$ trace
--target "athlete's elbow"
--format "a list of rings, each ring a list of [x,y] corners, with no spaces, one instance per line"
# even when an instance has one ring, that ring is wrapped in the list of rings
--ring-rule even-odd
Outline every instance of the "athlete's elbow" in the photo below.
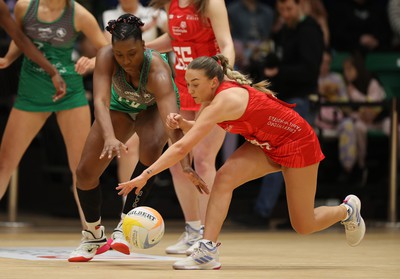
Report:
[[[187,155],[190,151],[190,148],[184,144],[178,141],[174,145],[175,150],[179,157],[182,158]]]

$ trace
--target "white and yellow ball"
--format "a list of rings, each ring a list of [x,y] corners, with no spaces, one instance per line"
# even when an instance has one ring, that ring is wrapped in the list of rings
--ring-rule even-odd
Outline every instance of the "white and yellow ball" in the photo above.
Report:
[[[142,249],[147,249],[152,247],[156,245],[162,239],[164,232],[164,222],[162,217],[159,212],[154,209],[150,207],[141,206],[133,209],[126,215],[123,221],[122,228],[125,237],[128,242],[134,247]]]

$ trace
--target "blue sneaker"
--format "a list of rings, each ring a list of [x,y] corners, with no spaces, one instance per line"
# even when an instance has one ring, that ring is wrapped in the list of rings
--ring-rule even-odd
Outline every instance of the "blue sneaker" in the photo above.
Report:
[[[202,239],[204,229],[202,226],[199,231],[193,228],[188,224],[186,224],[185,229],[185,230],[178,240],[176,244],[169,246],[166,249],[166,253],[169,254],[186,254],[188,249],[194,244],[198,241]]]
[[[178,261],[173,264],[173,268],[180,270],[215,270],[221,268],[221,264],[219,261],[219,255],[217,247],[221,244],[214,245],[211,241],[202,239],[198,243],[198,247],[194,248],[194,252],[188,257],[184,259]]]
[[[347,242],[350,246],[357,246],[361,242],[364,237],[366,229],[365,223],[360,213],[361,209],[361,202],[357,196],[353,195],[349,195],[344,199],[343,203],[349,206],[353,210],[349,217],[345,220],[341,222],[345,227],[346,236]]]

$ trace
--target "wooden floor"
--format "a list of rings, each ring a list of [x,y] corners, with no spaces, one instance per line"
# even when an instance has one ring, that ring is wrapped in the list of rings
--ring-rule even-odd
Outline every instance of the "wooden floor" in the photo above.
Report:
[[[220,259],[223,269],[215,271],[175,271],[171,266],[175,259],[184,256],[166,255],[164,251],[165,247],[175,242],[181,233],[183,225],[181,221],[166,221],[166,232],[161,242],[151,249],[134,252],[158,256],[163,260],[154,260],[128,259],[123,255],[117,260],[104,254],[105,259],[95,258],[90,263],[70,263],[63,259],[27,260],[0,257],[0,278],[41,278],[72,279],[91,278],[95,279],[108,278],[232,278],[374,278],[400,278],[400,231],[398,227],[374,226],[367,221],[367,234],[360,246],[353,248],[346,244],[343,226],[337,225],[323,232],[307,236],[301,236],[291,231],[264,230],[252,231],[227,222],[221,236]],[[19,228],[11,228],[0,223],[0,251],[21,249],[32,250],[46,248],[50,251],[63,247],[70,251],[78,245],[81,235],[78,221],[34,216],[27,216],[24,221],[31,222]],[[106,230],[109,235],[115,224],[110,221],[105,221]],[[5,220],[4,216],[0,216],[0,220]]]

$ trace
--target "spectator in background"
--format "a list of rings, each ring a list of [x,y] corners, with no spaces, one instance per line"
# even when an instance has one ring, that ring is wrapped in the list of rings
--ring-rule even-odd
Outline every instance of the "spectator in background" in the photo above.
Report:
[[[320,102],[344,102],[348,101],[348,98],[346,90],[346,86],[343,77],[340,73],[330,71],[330,67],[332,59],[332,54],[329,50],[325,50],[323,56],[318,82]],[[315,120],[315,125],[320,129],[327,131],[327,130],[337,132],[339,121],[343,120],[343,113],[340,107],[334,106],[321,106]]]
[[[270,37],[272,27],[274,18],[274,11],[267,5],[257,0],[238,0],[240,1],[231,2],[227,8],[231,31],[235,46],[236,57],[235,66],[244,72],[249,65],[250,57],[256,52],[262,43],[267,41]]]
[[[381,0],[340,0],[331,5],[331,9],[329,9],[329,24],[331,35],[331,46],[338,51],[345,51],[350,52],[359,51],[365,54],[371,51],[381,51],[390,49],[391,35],[386,6]]]
[[[352,179],[356,179],[361,182],[361,186],[365,185],[367,181],[367,177],[368,173],[366,164],[367,138],[367,130],[383,130],[383,124],[384,112],[381,107],[375,107],[369,106],[367,107],[361,107],[346,112],[346,117],[341,121],[339,129],[339,159],[345,171]],[[378,81],[365,67],[364,60],[361,55],[353,55],[344,60],[343,66],[344,74],[349,100],[355,102],[378,102],[383,101],[385,97],[385,93]]]
[[[296,111],[311,124],[313,119],[310,110],[309,96],[318,92],[318,79],[324,46],[323,34],[319,25],[314,19],[304,13],[300,4],[301,0],[277,0],[277,8],[279,13],[284,22],[284,24],[279,32],[274,36],[275,48],[275,52],[270,54],[265,61],[264,74],[271,82],[273,89],[278,93],[280,98],[290,103],[296,103]]]
[[[389,0],[388,5],[388,15],[391,28],[393,32],[393,48],[396,50],[400,50],[400,0]]]
[[[113,20],[126,13],[132,14],[141,19],[144,24],[141,28],[143,41],[148,42],[157,38],[159,34],[167,32],[168,25],[167,24],[167,16],[165,10],[156,9],[149,7],[144,7],[139,0],[119,0],[119,5],[114,9],[105,11],[102,16],[103,24],[105,27],[111,19]],[[126,181],[130,179],[139,158],[139,138],[135,133],[125,144],[128,146],[129,152],[122,155],[118,162],[118,178],[119,182]],[[107,40],[111,43],[111,34],[104,29],[104,34]]]
[[[282,27],[274,37],[275,47],[275,52],[268,55],[265,62],[264,71],[265,77],[271,81],[271,89],[276,92],[278,97],[288,103],[296,103],[295,110],[305,119],[311,124],[313,123],[313,116],[310,110],[310,105],[309,96],[318,92],[318,79],[324,46],[324,40],[320,25],[311,17],[306,15],[302,9],[301,0],[277,0],[277,8],[279,15],[283,22]],[[284,181],[281,173],[273,173],[263,178],[262,185],[254,206],[254,214],[250,214],[247,219],[240,216],[232,218],[246,225],[262,224],[267,225],[274,207],[281,191]],[[285,222],[283,226],[287,225],[290,226],[290,222]]]
[[[305,14],[315,19],[315,20],[320,26],[322,30],[324,37],[324,43],[327,48],[330,44],[330,33],[328,23],[328,15],[323,2],[321,1],[323,0],[303,0],[299,3],[301,3],[302,9]]]

